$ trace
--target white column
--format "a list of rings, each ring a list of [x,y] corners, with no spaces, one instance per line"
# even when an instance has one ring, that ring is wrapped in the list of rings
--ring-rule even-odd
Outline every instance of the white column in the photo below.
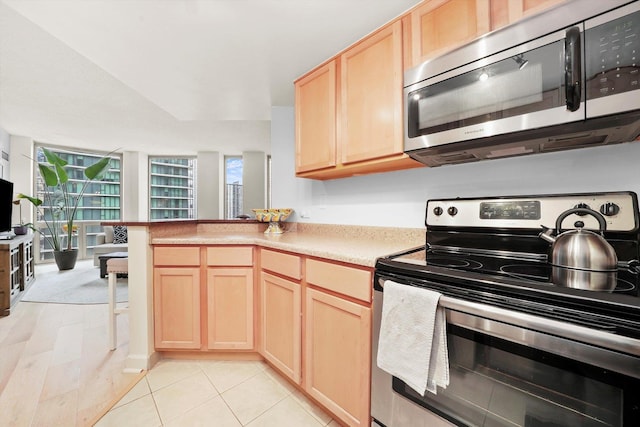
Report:
[[[126,221],[148,221],[149,217],[149,208],[148,155],[140,152],[124,151],[122,159],[121,186],[122,219]]]
[[[154,345],[153,310],[153,265],[152,252],[148,227],[144,226],[128,226],[128,244],[129,262],[128,285],[129,313],[129,354],[125,362],[125,371],[135,372],[149,369],[159,360],[159,354],[155,352]]]
[[[220,215],[221,211],[220,204],[220,192],[222,192],[221,175],[220,171],[221,157],[219,152],[197,152],[197,192],[196,196],[197,214],[197,219],[217,219],[222,218]]]
[[[257,151],[246,151],[242,153],[243,161],[243,214],[252,215],[251,209],[258,208],[267,208],[266,195],[266,153]]]

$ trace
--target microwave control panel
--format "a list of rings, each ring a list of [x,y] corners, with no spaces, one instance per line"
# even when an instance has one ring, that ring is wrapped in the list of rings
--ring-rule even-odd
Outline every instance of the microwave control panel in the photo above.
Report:
[[[586,58],[587,98],[592,99],[609,96],[640,89],[640,11],[632,11],[639,8],[637,4],[628,8],[624,8],[618,13],[624,15],[615,19],[598,24],[598,21],[594,19],[593,27],[587,26],[585,32]]]

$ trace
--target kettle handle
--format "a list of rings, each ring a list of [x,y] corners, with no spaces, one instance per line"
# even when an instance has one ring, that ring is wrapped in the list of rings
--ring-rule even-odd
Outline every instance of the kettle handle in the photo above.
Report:
[[[593,216],[598,221],[599,225],[599,233],[606,231],[606,220],[602,214],[592,209],[588,208],[573,208],[564,212],[559,215],[556,221],[556,233],[560,233],[563,220],[570,215],[580,213],[587,214]]]

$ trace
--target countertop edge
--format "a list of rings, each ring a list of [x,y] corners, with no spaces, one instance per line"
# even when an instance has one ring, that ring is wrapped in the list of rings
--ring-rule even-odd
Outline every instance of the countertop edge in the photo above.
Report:
[[[279,250],[367,267],[374,267],[377,258],[424,245],[424,235],[421,233],[421,239],[409,239],[396,242],[376,242],[368,238],[356,241],[349,239],[346,243],[343,238],[338,237],[313,235],[293,232],[289,234],[271,236],[252,233],[243,235],[239,234],[201,235],[158,237],[151,239],[151,245],[253,245],[266,248]],[[291,238],[293,241],[283,241]]]

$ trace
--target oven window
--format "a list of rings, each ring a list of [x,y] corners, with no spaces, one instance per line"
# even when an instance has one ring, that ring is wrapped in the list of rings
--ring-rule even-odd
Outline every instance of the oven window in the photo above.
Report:
[[[418,394],[394,376],[393,387],[395,391],[459,425],[468,426],[586,427],[593,426],[624,426],[625,409],[638,405],[638,381],[591,366],[448,324],[448,337],[450,364],[450,384],[445,390],[439,389],[437,396],[427,392],[425,398]]]

